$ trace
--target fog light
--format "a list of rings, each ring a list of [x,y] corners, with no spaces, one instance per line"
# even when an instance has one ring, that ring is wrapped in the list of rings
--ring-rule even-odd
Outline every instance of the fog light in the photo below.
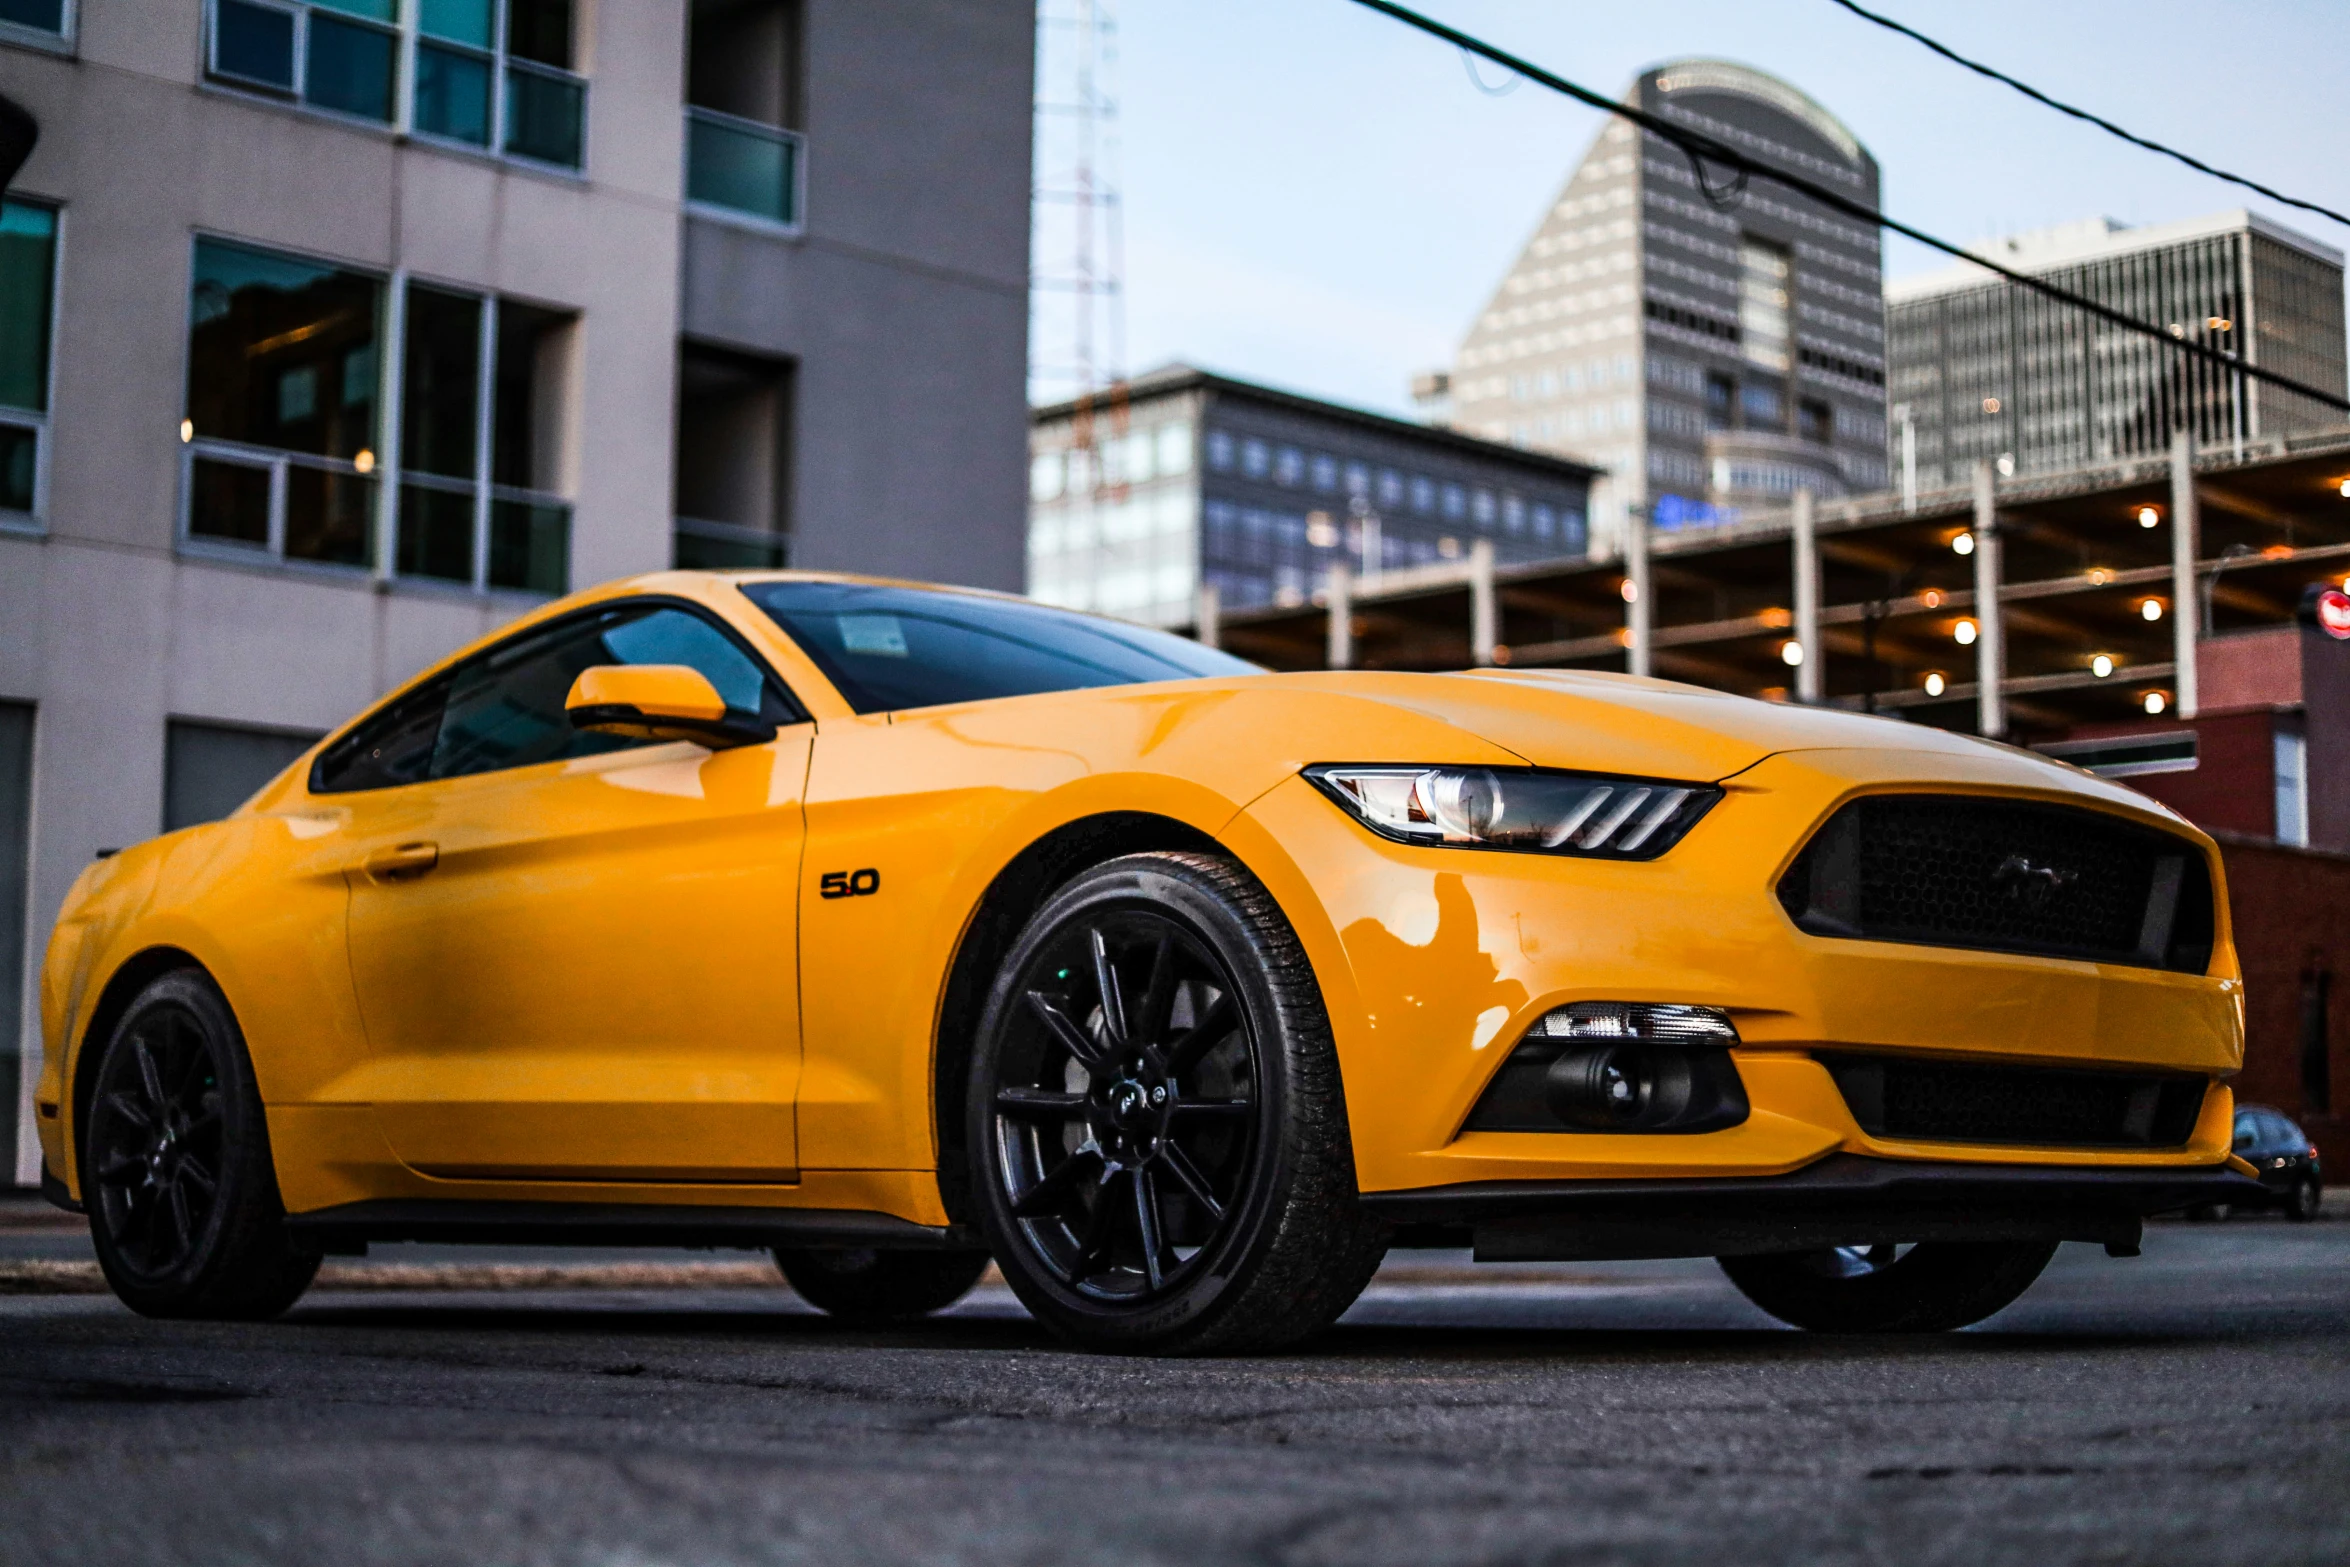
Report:
[[[1747,1100],[1729,1051],[1740,1039],[1727,1013],[1715,1008],[1671,1003],[1580,1002],[1552,1010],[1530,1027],[1474,1107],[1466,1127],[1471,1131],[1700,1132],[1736,1125],[1747,1116]]]
[[[1649,1053],[1635,1046],[1614,1045],[1571,1049],[1561,1053],[1551,1064],[1545,1076],[1546,1100],[1553,1113],[1569,1125],[1598,1129],[1630,1127],[1641,1121],[1656,1093],[1656,1076],[1647,1057]]]

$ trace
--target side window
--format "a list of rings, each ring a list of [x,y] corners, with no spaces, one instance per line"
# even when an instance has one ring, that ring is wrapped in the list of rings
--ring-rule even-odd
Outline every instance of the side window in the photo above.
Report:
[[[563,704],[579,674],[589,667],[616,664],[684,664],[703,672],[732,710],[784,724],[800,716],[753,657],[711,623],[684,609],[636,604],[566,621],[486,654],[455,671],[429,769],[433,778],[458,777],[599,753],[645,743],[572,729]]]
[[[422,781],[428,774],[448,689],[444,679],[401,697],[320,754],[312,769],[309,787],[313,793],[338,793],[377,789]]]
[[[2259,1141],[2260,1129],[2257,1116],[2247,1111],[2240,1111],[2235,1118],[2232,1146],[2234,1152],[2242,1152],[2256,1147]]]

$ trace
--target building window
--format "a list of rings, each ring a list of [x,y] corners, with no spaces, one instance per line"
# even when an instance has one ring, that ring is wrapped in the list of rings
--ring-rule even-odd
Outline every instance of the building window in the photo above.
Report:
[[[0,201],[0,515],[36,516],[42,512],[50,382],[58,219],[55,209],[16,200]]]
[[[675,564],[690,569],[779,568],[789,563],[789,510],[793,377],[790,363],[688,345],[681,351],[674,476]],[[1071,461],[1067,483],[1072,490],[1079,488],[1079,464]]]
[[[23,42],[54,49],[72,41],[75,5],[70,0],[0,0],[0,41]]]
[[[1205,438],[1206,460],[1210,470],[1218,472],[1228,472],[1232,470],[1235,460],[1235,441],[1229,433],[1221,430],[1210,430]]]
[[[212,80],[291,99],[306,106],[563,168],[578,169],[583,163],[586,83],[573,72],[572,0],[423,0],[404,8],[395,0],[212,0],[206,69]],[[402,48],[413,45],[413,91],[406,105],[397,102],[398,63]]]
[[[162,828],[167,832],[227,817],[323,737],[317,732],[264,728],[173,718],[166,725],[165,790]]]
[[[568,589],[569,506],[558,498],[561,384],[566,379],[571,318],[530,306],[418,284],[404,290],[406,328],[397,363],[402,388],[397,467],[383,459],[379,407],[387,285],[366,273],[214,240],[200,240],[195,253],[184,442],[184,534],[193,546],[350,568],[386,567],[402,576],[553,595]],[[379,554],[379,529],[389,522],[391,549]]]
[[[1311,478],[1313,489],[1327,493],[1336,491],[1339,481],[1339,467],[1335,458],[1322,454],[1316,454],[1311,461]]]
[[[1732,377],[1717,373],[1707,373],[1704,378],[1705,407],[1704,412],[1704,427],[1708,430],[1727,430],[1733,425],[1733,409],[1736,396],[1736,383]]]
[[[2277,730],[2274,735],[2275,840],[2282,844],[2305,846],[2308,842],[2308,816],[2305,736],[2296,732]]]
[[[1303,453],[1294,447],[1282,446],[1276,453],[1273,476],[1276,482],[1284,486],[1294,487],[1303,481],[1305,465]]]
[[[1832,440],[1834,429],[1834,415],[1829,404],[1819,399],[1802,398],[1797,403],[1798,434],[1805,440],[1826,445]]]
[[[1741,350],[1748,361],[1782,373],[1792,368],[1789,323],[1792,268],[1789,253],[1784,247],[1749,236],[1741,238],[1739,324]]]
[[[795,230],[803,224],[805,144],[800,132],[801,8],[794,0],[695,0],[690,9],[686,122],[686,193],[694,205]]]
[[[1785,424],[1784,400],[1779,388],[1768,384],[1749,380],[1740,387],[1739,402],[1742,426],[1751,430],[1783,431]]]
[[[23,1062],[17,1020],[24,1017],[25,924],[31,900],[29,856],[32,796],[32,768],[35,710],[30,704],[0,701],[0,1015],[10,1022],[0,1033],[0,1122],[0,1179],[12,1179],[19,1166],[15,1140],[21,1130],[17,1106],[30,1098],[19,1099]]]
[[[2305,972],[2301,978],[2298,1039],[2302,1085],[2302,1108],[2305,1113],[2331,1114],[2329,1002],[2330,998],[2330,972],[2319,967]]]
[[[1249,437],[1241,443],[1241,464],[1244,475],[1251,479],[1261,480],[1267,477],[1271,470],[1271,450],[1265,441]]]

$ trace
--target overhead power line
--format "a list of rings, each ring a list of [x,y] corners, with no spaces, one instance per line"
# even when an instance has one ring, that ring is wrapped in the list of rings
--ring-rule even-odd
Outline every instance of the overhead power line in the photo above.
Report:
[[[1553,74],[1527,60],[1389,0],[1353,0],[1363,6],[1489,60],[1568,97],[1634,123],[1672,144],[1692,161],[1701,184],[1711,188],[1703,167],[1709,162],[1734,172],[1733,191],[1749,179],[1764,179],[1854,219],[1902,235],[2128,331],[2154,339],[2173,350],[2348,413],[2350,401],[2121,312],[2098,301],[1976,253],[1882,214],[1876,209],[1808,179],[1765,164],[1727,144]]]
[[[2124,141],[2172,159],[2199,172],[2258,193],[2283,204],[2323,216],[2350,227],[2350,217],[2323,205],[2292,197],[2259,182],[2213,166],[2165,144],[2138,135],[2102,117],[2052,97],[2018,79],[1958,53],[1933,38],[1890,17],[1872,11],[1850,0],[1831,0],[1850,13],[1909,38],[1950,61],[1988,79],[1996,81],[2060,113],[2095,126]]]

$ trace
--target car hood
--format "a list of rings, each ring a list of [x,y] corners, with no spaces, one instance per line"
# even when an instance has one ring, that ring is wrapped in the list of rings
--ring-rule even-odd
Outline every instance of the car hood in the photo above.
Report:
[[[1540,766],[1717,781],[1739,773],[1774,754],[1795,751],[1893,751],[1980,759],[1990,752],[2042,772],[2052,787],[2077,786],[2083,773],[1982,740],[1895,719],[1739,697],[1683,684],[1618,674],[1545,670],[1493,670],[1458,674],[1419,674],[1347,671],[1272,677],[1277,683],[1310,683],[1317,690],[1363,699],[1445,723]]]

